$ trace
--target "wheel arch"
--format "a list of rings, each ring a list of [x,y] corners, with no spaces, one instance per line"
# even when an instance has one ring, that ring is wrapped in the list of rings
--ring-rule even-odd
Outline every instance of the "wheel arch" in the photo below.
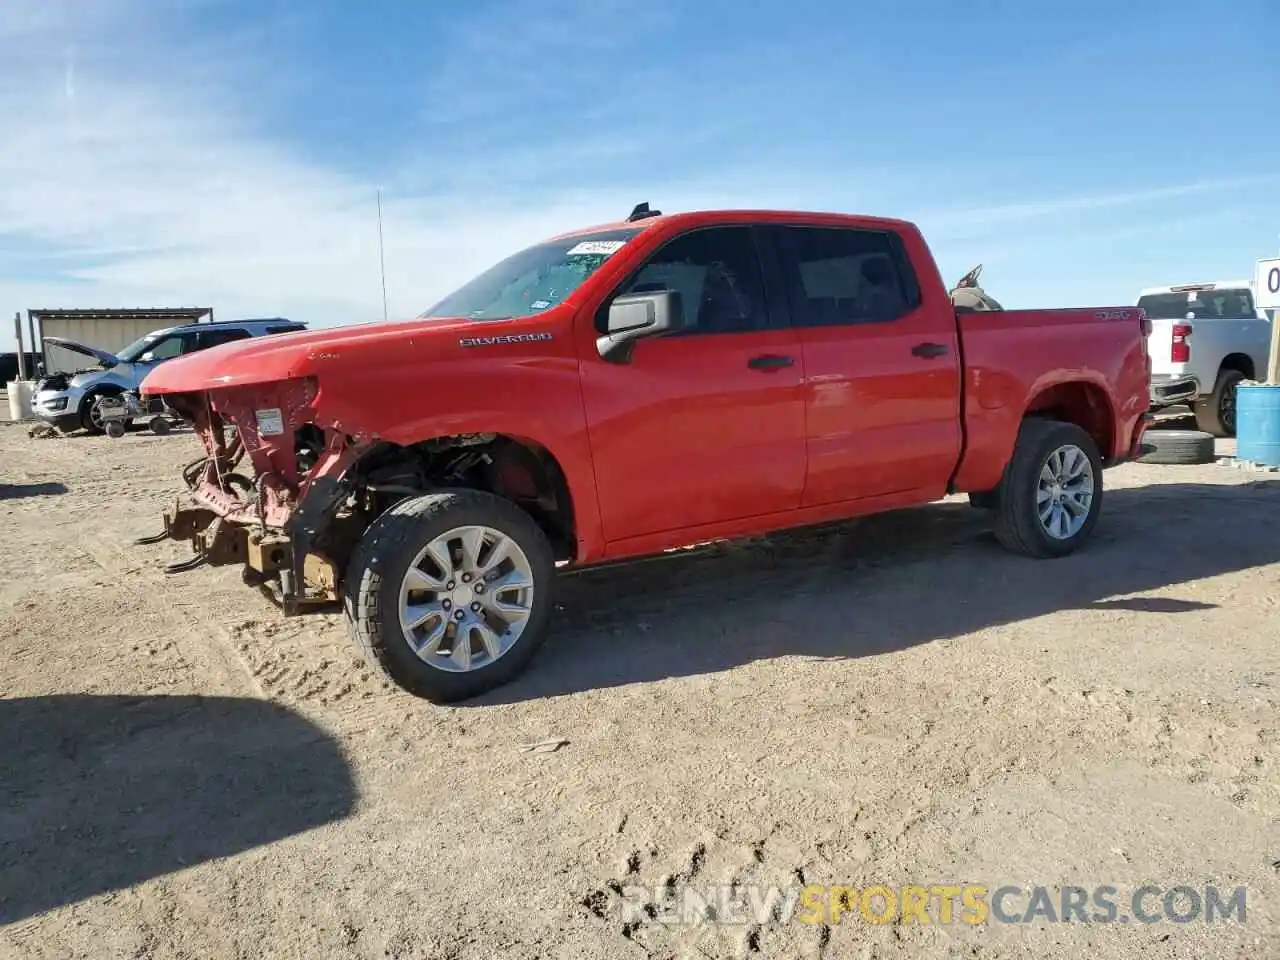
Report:
[[[90,425],[85,422],[93,403],[100,397],[115,397],[125,395],[127,388],[112,381],[108,380],[98,382],[85,387],[78,403],[75,413],[77,419],[83,428],[89,429]],[[92,427],[91,432],[97,429]]]
[[[1074,424],[1084,430],[1094,441],[1104,463],[1113,457],[1116,425],[1114,406],[1108,392],[1100,385],[1088,380],[1074,380],[1058,383],[1044,388],[1034,395],[1026,407],[1024,418],[1050,419]]]
[[[120,396],[126,392],[126,388],[116,383],[109,381],[105,381],[92,384],[84,388],[78,407],[78,411],[83,411],[96,398],[102,396]]]
[[[1233,352],[1226,355],[1220,363],[1218,373],[1228,370],[1233,370],[1239,372],[1247,379],[1252,380],[1257,378],[1254,359],[1242,352]]]
[[[511,501],[531,515],[551,543],[557,559],[572,562],[578,559],[579,501],[573,494],[565,468],[550,448],[535,439],[515,433],[486,433],[482,434],[445,434],[406,444],[383,442],[373,445],[351,464],[344,477],[348,485],[382,495],[388,507],[402,499],[447,486],[482,490]]]

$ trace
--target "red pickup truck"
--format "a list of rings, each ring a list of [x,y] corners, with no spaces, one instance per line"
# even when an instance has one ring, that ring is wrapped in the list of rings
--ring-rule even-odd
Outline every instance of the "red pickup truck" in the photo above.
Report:
[[[818,213],[727,211],[663,215],[639,206],[627,220],[537,243],[484,272],[414,320],[287,334],[214,348],[158,366],[141,387],[192,422],[206,453],[184,472],[188,492],[166,515],[164,537],[191,541],[195,555],[169,569],[234,562],[290,614],[316,603],[343,602],[351,633],[372,664],[403,689],[439,703],[472,697],[511,680],[525,668],[546,636],[557,566],[588,565],[921,504],[961,491],[992,513],[998,538],[1010,549],[1036,558],[1065,556],[1088,538],[1100,514],[1104,468],[1138,456],[1149,404],[1145,317],[1134,307],[975,312],[956,309],[919,229],[900,220]]]

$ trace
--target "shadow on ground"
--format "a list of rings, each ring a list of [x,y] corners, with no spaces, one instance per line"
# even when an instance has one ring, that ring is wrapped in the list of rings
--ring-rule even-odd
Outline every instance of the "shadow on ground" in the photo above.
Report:
[[[963,503],[947,503],[872,517],[836,527],[786,534],[744,544],[718,547],[707,553],[589,571],[563,578],[550,639],[522,679],[469,703],[493,704],[726,670],[753,661],[784,656],[855,659],[1066,610],[1129,610],[1164,616],[1201,611],[1213,605],[1183,598],[1126,596],[1280,561],[1280,540],[1258,534],[1274,527],[1280,507],[1280,485],[1262,481],[1246,485],[1170,484],[1108,490],[1094,541],[1075,555],[1057,560],[1032,560],[1008,554],[993,541],[989,517]]]
[[[0,500],[20,499],[29,497],[62,495],[68,493],[68,488],[60,482],[45,482],[41,483],[19,484],[0,483]]]
[[[192,697],[126,697],[71,695],[0,701],[0,741],[4,754],[0,769],[0,925],[204,862],[242,852],[347,817],[356,805],[352,775],[336,743],[323,731],[290,710],[255,699]]]

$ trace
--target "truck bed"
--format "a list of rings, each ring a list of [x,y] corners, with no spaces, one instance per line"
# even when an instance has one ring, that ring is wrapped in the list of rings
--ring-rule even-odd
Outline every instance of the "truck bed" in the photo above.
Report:
[[[1103,426],[1111,442],[1100,452],[1107,461],[1118,461],[1127,455],[1134,430],[1146,412],[1150,369],[1142,312],[1135,307],[992,311],[956,314],[964,372],[961,405],[966,448],[952,485],[958,491],[983,491],[997,485],[1015,440],[1024,410],[1048,411],[1070,409]],[[1047,354],[1059,358],[1050,373],[1041,373]],[[1061,386],[1068,380],[1087,383],[1088,388]],[[1144,332],[1135,338],[1134,327]]]

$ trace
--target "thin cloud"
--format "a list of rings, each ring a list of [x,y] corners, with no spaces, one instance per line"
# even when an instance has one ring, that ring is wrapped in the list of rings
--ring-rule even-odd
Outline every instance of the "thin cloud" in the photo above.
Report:
[[[1242,189],[1280,182],[1280,173],[1229,179],[1217,179],[1120,192],[1062,197],[1037,201],[1028,201],[969,209],[958,209],[931,213],[928,218],[934,228],[945,229],[958,227],[973,228],[996,226],[1022,221],[1171,200],[1198,195]]]

